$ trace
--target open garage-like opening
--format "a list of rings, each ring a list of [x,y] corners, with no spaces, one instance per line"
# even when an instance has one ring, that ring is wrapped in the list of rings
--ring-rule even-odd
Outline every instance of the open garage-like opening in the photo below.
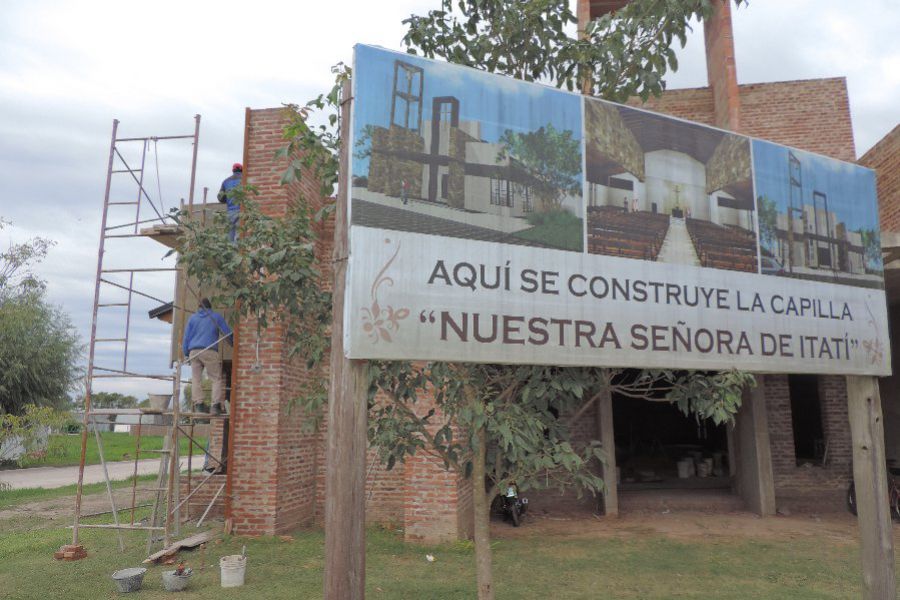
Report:
[[[675,405],[664,401],[638,400],[613,395],[614,423],[620,490],[687,489],[730,488],[727,433],[725,425],[715,425],[711,420],[698,420],[695,416],[683,414]]]

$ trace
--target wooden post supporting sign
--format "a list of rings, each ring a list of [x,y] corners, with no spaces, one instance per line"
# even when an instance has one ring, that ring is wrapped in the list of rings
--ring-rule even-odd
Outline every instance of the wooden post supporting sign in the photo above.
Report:
[[[603,495],[604,501],[604,515],[617,518],[619,514],[618,501],[618,488],[614,432],[612,398],[610,390],[607,388],[602,392],[602,396],[598,399],[597,416],[600,439],[606,458],[602,468],[602,475],[605,486]]]
[[[883,434],[883,420],[877,379],[869,376],[847,376],[848,407],[853,449],[853,472],[861,543],[861,554],[863,577],[863,600],[896,599],[895,569],[893,543],[893,531],[890,513],[886,461]]]
[[[359,600],[364,599],[365,563],[365,485],[367,390],[364,361],[350,360],[344,357],[343,337],[345,324],[343,320],[347,265],[349,253],[348,201],[349,177],[349,137],[351,89],[348,81],[342,89],[341,120],[341,140],[339,184],[335,217],[334,248],[333,322],[331,352],[331,374],[327,426],[325,524],[325,554],[324,599],[329,600]]]

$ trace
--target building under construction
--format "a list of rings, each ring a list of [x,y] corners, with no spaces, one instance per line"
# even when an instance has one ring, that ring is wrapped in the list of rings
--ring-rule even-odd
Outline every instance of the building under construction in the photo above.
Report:
[[[741,509],[769,516],[782,507],[844,510],[844,495],[853,470],[845,377],[798,375],[758,375],[759,385],[747,394],[733,427],[698,424],[669,405],[612,396],[582,415],[575,429],[580,440],[600,440],[612,459],[603,470],[608,488],[602,507],[606,515],[652,506]],[[193,494],[181,508],[194,519],[221,514],[230,530],[241,535],[275,534],[324,519],[325,422],[318,432],[305,432],[301,412],[290,408],[308,373],[289,353],[284,329],[276,323],[263,330],[257,347],[255,323],[244,319],[232,324],[235,333],[233,353],[224,355],[229,375],[230,416],[212,421],[210,454],[228,465],[224,473],[206,475],[199,491],[195,482],[167,486],[169,511],[162,517],[177,522],[186,515],[172,512],[183,498]],[[737,85],[729,5],[725,4],[705,26],[709,87],[668,91],[642,105],[647,109],[751,135],[847,161],[856,161],[845,79],[839,78]],[[388,472],[370,450],[366,472],[366,520],[398,524],[408,538],[438,541],[469,535],[471,524],[471,483],[444,469],[438,459],[418,454]],[[454,175],[455,154],[441,151],[443,132],[416,116],[422,93],[411,75],[407,106],[396,107],[391,119],[403,122],[411,152],[409,173],[370,173],[367,189],[399,198],[403,179],[409,177],[422,199],[456,207],[466,184]],[[243,150],[244,182],[257,187],[261,209],[272,217],[284,216],[293,198],[301,193],[314,204],[323,202],[310,176],[285,186],[278,182],[287,162],[274,158],[287,117],[281,108],[246,111]],[[819,266],[844,265],[851,271],[859,269],[859,243],[841,230],[824,205],[804,210],[797,222],[824,222],[823,229],[813,233],[787,228],[831,251],[815,250],[812,256]],[[198,293],[180,273],[171,298],[158,298],[161,304],[173,300],[172,357],[176,359],[185,316],[195,309]],[[897,385],[883,387],[887,455],[900,461],[900,418]],[[861,162],[878,167],[879,185],[894,173],[900,160],[900,136],[895,132]],[[674,448],[718,458],[718,469],[708,477],[677,477]],[[538,493],[532,500],[535,510],[564,506],[594,511],[594,503]],[[324,279],[330,282],[331,224],[322,222],[318,248]],[[178,227],[153,224],[128,234],[150,236],[173,247]],[[886,267],[885,276],[892,322],[900,315],[900,280]],[[883,214],[896,215],[900,192],[896,187],[880,190]],[[609,8],[609,3],[579,1],[582,18],[594,18]],[[463,123],[454,123],[453,102],[447,98],[449,126],[463,134]],[[183,376],[166,373],[177,397]],[[889,232],[898,227],[897,218],[882,218],[882,227]],[[192,214],[201,219],[210,207],[199,202]],[[172,428],[174,437],[189,434],[188,426]],[[171,479],[178,463],[172,458],[167,473]],[[795,265],[807,250],[793,251]],[[430,139],[421,129],[431,128]]]

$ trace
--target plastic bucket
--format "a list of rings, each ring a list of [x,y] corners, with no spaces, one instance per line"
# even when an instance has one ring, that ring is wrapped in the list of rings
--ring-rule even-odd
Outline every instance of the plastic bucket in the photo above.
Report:
[[[686,479],[692,477],[694,473],[694,465],[692,459],[688,458],[687,459],[683,459],[677,462],[677,466],[678,476],[681,479]]]
[[[238,555],[228,555],[220,558],[221,583],[221,587],[225,588],[242,586],[244,583],[246,567],[246,556]]]

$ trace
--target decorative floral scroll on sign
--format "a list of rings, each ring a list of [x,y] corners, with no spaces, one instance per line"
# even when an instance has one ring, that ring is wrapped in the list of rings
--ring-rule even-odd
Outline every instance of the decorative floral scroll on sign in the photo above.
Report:
[[[386,274],[388,270],[399,254],[400,244],[398,244],[394,253],[378,273],[371,287],[371,307],[361,309],[364,332],[377,344],[380,339],[388,343],[393,341],[392,334],[399,330],[399,322],[409,316],[410,310],[405,307],[395,308],[391,305],[382,305],[379,301],[379,292],[383,285],[393,286],[394,280]],[[385,239],[385,244],[390,244],[390,239]]]

